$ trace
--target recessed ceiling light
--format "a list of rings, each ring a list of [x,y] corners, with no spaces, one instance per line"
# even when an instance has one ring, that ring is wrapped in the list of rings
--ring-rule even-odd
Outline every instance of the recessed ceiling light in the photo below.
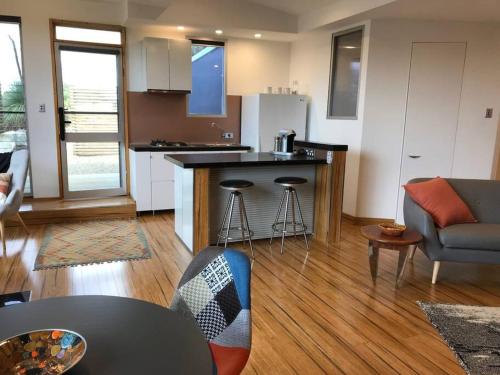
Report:
[[[263,36],[261,35],[263,34],[258,33],[254,34],[254,37],[258,39],[259,39]]]
[[[215,30],[215,33],[219,35],[223,34],[223,30],[217,29],[219,30]]]
[[[340,48],[349,49],[355,49],[360,48],[356,46],[352,46],[348,45],[347,46],[343,46]]]
[[[181,31],[185,30],[185,27],[183,26],[177,26],[177,30]]]

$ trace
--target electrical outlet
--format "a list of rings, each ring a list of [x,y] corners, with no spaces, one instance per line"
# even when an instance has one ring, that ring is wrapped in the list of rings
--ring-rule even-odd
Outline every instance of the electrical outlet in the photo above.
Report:
[[[225,132],[222,134],[222,138],[225,139],[233,139],[234,137],[234,133],[230,132]]]
[[[492,118],[493,116],[493,108],[488,108],[486,109],[485,118]]]
[[[46,105],[44,104],[40,104],[39,107],[39,112],[43,113],[46,112]]]

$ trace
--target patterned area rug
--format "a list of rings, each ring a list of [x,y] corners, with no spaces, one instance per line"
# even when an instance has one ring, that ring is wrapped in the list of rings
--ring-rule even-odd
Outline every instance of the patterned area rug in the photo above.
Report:
[[[144,233],[136,220],[103,220],[101,221],[90,221],[77,223],[59,224],[50,225],[47,229],[39,253],[35,262],[34,270],[98,263],[144,259],[152,258]]]
[[[500,374],[500,308],[494,307],[486,307],[442,304],[436,304],[417,302],[421,307],[431,322],[454,352],[460,363],[467,373],[471,375],[496,375]]]

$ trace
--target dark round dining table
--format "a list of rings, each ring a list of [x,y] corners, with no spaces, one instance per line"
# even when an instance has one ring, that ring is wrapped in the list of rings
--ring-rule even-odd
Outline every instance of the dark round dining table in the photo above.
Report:
[[[74,375],[118,374],[122,375],[155,374],[211,374],[213,365],[209,348],[201,332],[194,323],[175,312],[155,304],[130,298],[107,296],[73,296],[44,299],[0,308],[0,342],[11,337],[34,330],[49,329],[64,329],[76,332],[83,336],[87,343],[87,352],[80,362],[66,374]]]

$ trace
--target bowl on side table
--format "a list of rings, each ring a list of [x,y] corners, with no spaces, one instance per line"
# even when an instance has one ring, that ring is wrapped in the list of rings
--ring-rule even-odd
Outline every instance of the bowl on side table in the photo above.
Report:
[[[383,223],[378,225],[383,234],[390,236],[397,237],[401,236],[404,232],[406,230],[406,226],[404,225],[399,224],[395,223]]]

